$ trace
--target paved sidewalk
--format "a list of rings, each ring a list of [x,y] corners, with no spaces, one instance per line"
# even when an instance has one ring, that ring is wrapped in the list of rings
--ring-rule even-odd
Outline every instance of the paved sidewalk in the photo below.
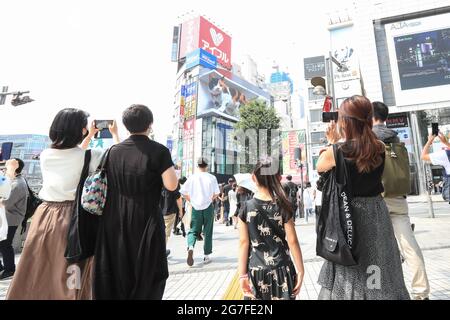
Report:
[[[164,299],[174,299],[178,300],[189,299],[197,300],[208,299],[221,299],[237,269],[238,232],[231,227],[215,224],[214,228],[214,246],[213,263],[205,266],[201,262],[203,257],[202,250],[202,241],[197,244],[195,250],[195,264],[190,269],[186,264],[186,246],[184,238],[180,236],[172,236],[168,246],[172,251],[169,261],[170,275],[165,293]],[[411,223],[415,223],[415,232],[416,238],[422,248],[431,288],[430,299],[443,299],[450,300],[450,270],[448,261],[450,261],[450,205],[442,201],[434,203],[436,219],[428,218],[428,203],[418,202],[415,198],[410,204]],[[315,255],[315,242],[316,240],[314,219],[307,224],[298,220],[296,229],[301,245],[305,267],[305,275],[303,287],[298,298],[304,300],[316,300],[320,289],[317,280],[323,260]],[[410,290],[411,275],[405,262],[403,266],[406,285]]]
[[[233,228],[216,223],[214,228],[212,264],[203,265],[203,241],[197,242],[194,255],[195,263],[193,267],[189,268],[186,263],[186,240],[181,236],[172,236],[167,247],[172,251],[168,260],[170,274],[163,299],[186,300],[190,299],[197,300],[212,299],[217,300],[222,298],[237,269],[238,243],[238,231]],[[431,287],[431,299],[443,299],[450,300],[450,204],[443,202],[434,203],[436,219],[428,218],[428,204],[414,201],[410,203],[410,210],[411,222],[416,224],[415,235],[423,251],[424,256]],[[314,220],[310,220],[308,224],[299,221],[296,228],[302,249],[305,266],[305,275],[303,287],[298,298],[304,300],[316,300],[320,289],[317,280],[323,260],[315,255],[315,227]],[[4,299],[10,280],[0,281],[0,299]],[[409,290],[411,276],[405,262],[403,266],[406,284]]]

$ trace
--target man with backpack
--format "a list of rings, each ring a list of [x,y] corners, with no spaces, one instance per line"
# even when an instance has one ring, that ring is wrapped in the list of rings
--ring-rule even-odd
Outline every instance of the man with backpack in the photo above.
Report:
[[[386,127],[385,123],[388,117],[389,111],[388,107],[382,102],[373,102],[373,131],[379,140],[383,141],[386,145],[386,150],[385,167],[383,175],[384,199],[389,210],[394,231],[399,247],[401,253],[406,262],[411,269],[413,274],[412,281],[412,295],[415,300],[428,300],[429,296],[430,288],[425,267],[424,259],[420,248],[415,238],[408,213],[408,204],[405,196],[410,192],[409,163],[408,152],[404,144],[400,142],[396,132]]]
[[[289,175],[286,177],[287,181],[283,186],[284,191],[287,196],[288,200],[289,200],[293,207],[294,213],[294,222],[295,220],[295,214],[297,210],[297,194],[298,188],[296,184],[292,182],[292,177],[293,176]]]

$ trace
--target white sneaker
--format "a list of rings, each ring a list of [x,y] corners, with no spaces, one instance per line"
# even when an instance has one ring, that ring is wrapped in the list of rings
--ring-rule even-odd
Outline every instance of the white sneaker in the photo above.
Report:
[[[211,258],[209,256],[205,256],[203,262],[204,265],[208,264],[212,262]]]

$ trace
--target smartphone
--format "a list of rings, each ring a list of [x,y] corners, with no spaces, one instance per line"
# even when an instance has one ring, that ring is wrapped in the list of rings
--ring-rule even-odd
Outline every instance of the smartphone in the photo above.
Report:
[[[95,138],[98,139],[108,139],[113,137],[109,131],[109,126],[113,124],[114,120],[94,120],[94,124],[96,128],[100,130],[96,135]]]
[[[94,124],[96,128],[101,130],[105,129],[109,129],[109,126],[113,124],[114,120],[94,120]]]
[[[325,123],[333,121],[331,120],[338,121],[338,112],[323,112],[322,115],[322,121]]]
[[[1,148],[0,157],[0,161],[5,161],[10,160],[12,151],[13,143],[11,142],[4,142],[6,143],[2,143]]]
[[[438,136],[439,134],[439,124],[437,123],[432,123],[432,135]]]

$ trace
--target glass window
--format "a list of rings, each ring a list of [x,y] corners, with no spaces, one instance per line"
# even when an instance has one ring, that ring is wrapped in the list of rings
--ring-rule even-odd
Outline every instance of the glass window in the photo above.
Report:
[[[322,110],[320,109],[316,109],[318,110],[310,110],[310,121],[313,122],[321,122],[322,120]]]
[[[313,170],[317,170],[317,164],[319,157],[320,156],[314,156],[312,157],[313,165]]]
[[[324,144],[326,143],[325,132],[311,132],[311,144]]]
[[[324,99],[324,97],[319,95],[315,95],[313,92],[314,88],[308,88],[309,101],[312,101]]]

